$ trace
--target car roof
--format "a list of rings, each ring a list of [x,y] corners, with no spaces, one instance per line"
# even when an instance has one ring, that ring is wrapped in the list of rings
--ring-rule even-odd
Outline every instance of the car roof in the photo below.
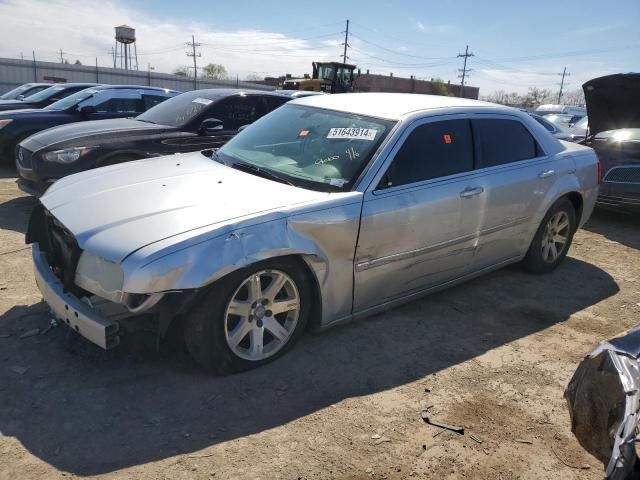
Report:
[[[334,110],[344,112],[393,120],[398,120],[402,117],[411,113],[433,109],[471,107],[488,107],[513,110],[511,108],[487,102],[463,98],[443,96],[405,93],[348,93],[344,94],[320,95],[309,96],[294,100],[290,103],[298,105],[303,105]]]
[[[49,86],[52,87],[83,87],[83,86],[87,88],[100,86],[103,84],[91,83],[69,83],[61,82],[59,83],[54,83]]]
[[[104,85],[99,85],[95,87],[96,90],[113,89],[140,89],[161,91],[166,92],[181,93],[180,91],[176,90],[159,87],[148,86],[140,85],[110,85],[102,84]]]
[[[253,95],[257,94],[277,97],[282,99],[282,95],[277,94],[270,91],[247,89],[223,88],[216,88],[212,89],[204,89],[192,90],[182,93],[196,94],[205,98],[212,99],[244,94],[247,95]]]

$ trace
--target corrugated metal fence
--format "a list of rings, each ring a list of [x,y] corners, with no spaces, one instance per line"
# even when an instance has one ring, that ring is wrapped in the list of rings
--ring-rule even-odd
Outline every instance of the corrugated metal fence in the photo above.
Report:
[[[184,91],[195,89],[193,78],[149,71],[135,71],[83,65],[67,64],[4,58],[0,58],[0,94],[25,83],[47,81],[47,78],[54,78],[63,79],[69,82],[91,82],[111,84],[147,85]],[[197,79],[197,89],[230,87],[239,88],[247,88],[263,90],[271,90],[275,87],[233,80],[205,80]]]

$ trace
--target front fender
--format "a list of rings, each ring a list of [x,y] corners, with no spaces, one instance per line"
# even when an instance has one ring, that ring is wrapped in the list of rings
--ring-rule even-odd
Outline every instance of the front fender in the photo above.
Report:
[[[361,201],[359,193],[357,201],[334,207],[280,218],[244,227],[229,228],[212,238],[208,238],[200,242],[191,242],[184,248],[176,248],[175,244],[149,255],[143,249],[135,253],[123,262],[125,277],[123,291],[130,293],[152,293],[203,288],[234,271],[263,260],[289,255],[297,255],[303,259],[316,278],[323,307],[322,324],[351,315],[353,282],[353,262],[360,219]]]

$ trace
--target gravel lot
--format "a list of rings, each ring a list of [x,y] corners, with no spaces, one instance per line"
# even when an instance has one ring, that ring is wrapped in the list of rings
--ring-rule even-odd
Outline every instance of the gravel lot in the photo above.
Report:
[[[82,340],[69,352],[64,325],[45,331],[51,320],[34,284],[29,250],[23,245],[27,219],[34,200],[18,192],[12,171],[0,171],[0,479],[83,477],[144,479],[363,479],[368,478],[601,479],[603,466],[583,451],[571,433],[563,390],[579,361],[594,345],[640,322],[640,220],[598,212],[576,238],[566,262],[551,276],[529,276],[512,267],[383,314],[317,335],[306,335],[292,352],[262,369],[230,377],[209,377],[193,366],[181,352],[152,353],[129,347],[106,353]],[[464,436],[428,425],[420,419],[420,409],[429,406],[434,420],[466,427]]]

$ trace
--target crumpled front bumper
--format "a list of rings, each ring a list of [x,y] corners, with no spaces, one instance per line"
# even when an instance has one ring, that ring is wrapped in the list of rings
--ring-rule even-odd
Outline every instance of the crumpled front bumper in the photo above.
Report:
[[[32,256],[36,283],[45,301],[49,306],[56,317],[88,340],[104,349],[110,349],[118,345],[120,339],[118,333],[119,325],[97,312],[88,304],[68,292],[64,292],[62,283],[52,272],[47,261],[46,254],[42,253],[37,243],[32,245]]]

